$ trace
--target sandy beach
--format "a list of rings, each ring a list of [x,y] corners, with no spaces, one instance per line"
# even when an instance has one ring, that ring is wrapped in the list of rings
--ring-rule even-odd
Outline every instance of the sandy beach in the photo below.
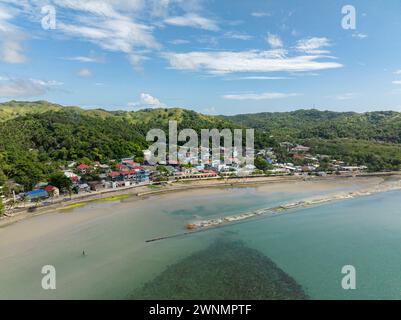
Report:
[[[19,240],[48,232],[54,229],[62,228],[65,222],[65,227],[108,215],[113,211],[112,207],[118,203],[119,206],[128,206],[135,208],[139,202],[142,204],[151,203],[156,199],[170,203],[182,197],[189,197],[194,194],[206,197],[216,194],[230,192],[231,188],[255,188],[259,191],[267,194],[276,192],[295,193],[303,191],[317,191],[334,196],[342,195],[340,190],[346,189],[357,191],[376,188],[383,184],[386,178],[380,177],[330,177],[320,178],[316,177],[305,180],[298,177],[285,177],[281,178],[268,178],[240,179],[228,182],[222,180],[186,182],[178,182],[164,186],[144,186],[97,194],[75,199],[61,203],[39,208],[34,212],[22,211],[10,217],[3,217],[0,221],[0,230],[17,222],[28,220],[33,222],[39,218],[43,222],[36,228],[31,228],[27,235],[24,231],[11,236]],[[52,224],[52,216],[72,211],[85,211],[85,215],[73,215],[72,219],[57,220],[56,224]],[[122,203],[123,198],[129,201]],[[97,204],[102,201],[101,208]],[[96,206],[96,210],[89,209]],[[396,179],[401,177],[395,175]]]
[[[114,201],[127,196],[131,197],[144,198],[155,195],[168,194],[192,191],[199,191],[207,189],[215,190],[217,188],[244,187],[257,186],[261,190],[274,192],[297,192],[304,189],[313,190],[322,190],[329,189],[335,186],[353,185],[365,188],[379,185],[388,176],[398,177],[399,175],[392,173],[367,174],[354,177],[350,176],[305,177],[297,176],[265,177],[255,177],[228,179],[211,179],[188,181],[179,181],[162,185],[147,185],[127,187],[88,193],[77,195],[67,198],[60,197],[45,205],[36,206],[33,213],[28,210],[32,205],[15,210],[10,214],[0,217],[0,228],[2,228],[19,221],[45,214],[50,214],[62,210],[86,205],[91,202],[100,200],[109,201]]]

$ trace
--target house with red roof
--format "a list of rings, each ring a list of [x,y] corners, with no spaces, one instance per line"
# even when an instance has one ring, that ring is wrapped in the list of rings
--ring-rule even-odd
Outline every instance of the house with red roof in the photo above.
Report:
[[[117,171],[112,171],[107,174],[108,176],[109,177],[113,179],[121,175],[121,172]]]
[[[88,173],[92,168],[92,166],[84,164],[79,164],[81,165],[78,165],[76,169],[81,173],[84,174]]]
[[[139,165],[141,164],[136,162],[132,159],[123,159],[121,162],[121,163],[130,167],[140,166]]]
[[[59,189],[56,187],[51,185],[47,185],[44,189],[50,196],[55,197],[59,197],[60,193]]]
[[[79,179],[82,178],[71,171],[70,170],[66,170],[65,172],[64,170],[64,175],[69,178],[70,178],[70,180],[74,183],[76,183],[81,180]]]
[[[129,170],[128,166],[124,164],[120,163],[116,165],[116,169],[122,171],[124,171]]]

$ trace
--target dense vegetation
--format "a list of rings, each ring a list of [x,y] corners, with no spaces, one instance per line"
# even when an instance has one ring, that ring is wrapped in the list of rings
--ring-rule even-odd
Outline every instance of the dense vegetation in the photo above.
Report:
[[[167,109],[145,110],[137,112],[110,112],[103,110],[85,110],[75,107],[63,107],[45,102],[27,103],[13,101],[0,106],[0,185],[10,178],[27,189],[31,188],[38,182],[49,178],[61,166],[73,161],[86,163],[93,161],[107,162],[112,159],[118,159],[133,155],[141,158],[142,152],[147,147],[146,134],[150,128],[160,128],[168,132],[168,120],[176,120],[179,124],[179,128],[193,128],[197,130],[204,128],[220,128],[230,127],[233,125],[224,120],[199,114],[195,112],[181,109]]]
[[[397,170],[401,168],[401,145],[384,143],[377,143],[369,141],[346,139],[325,140],[319,139],[312,139],[307,141],[307,144],[312,146],[312,153],[329,154],[337,159],[341,159],[346,162],[352,164],[362,164],[367,165],[370,171]]]
[[[4,212],[4,207],[2,198],[0,196],[0,216],[2,216]]]
[[[94,117],[70,110],[62,110],[57,112],[51,111],[39,114],[24,115],[2,123],[0,129],[1,175],[14,178],[16,182],[24,185],[29,188],[36,182],[40,181],[53,172],[61,165],[69,161],[87,158],[100,161],[108,159],[124,157],[133,154],[140,154],[145,146],[144,134],[134,125],[128,125],[123,121],[111,117],[107,120],[99,117]]]
[[[135,112],[109,111],[98,109],[85,110],[77,107],[65,107],[43,101],[33,102],[11,102],[0,104],[0,186],[9,178],[29,189],[38,182],[50,178],[60,167],[72,161],[82,162],[105,161],[134,155],[140,157],[148,144],[145,140],[147,131],[152,128],[161,128],[167,131],[169,120],[177,120],[180,129],[191,128],[198,131],[203,128],[228,128],[247,127],[256,129],[255,144],[257,149],[273,147],[280,161],[290,160],[287,151],[278,144],[284,141],[309,145],[314,153],[326,154],[346,161],[351,164],[367,164],[371,170],[399,169],[401,162],[401,113],[394,112],[350,113],[323,112],[315,110],[302,110],[286,113],[268,113],[241,115],[230,117],[218,117],[208,116],[184,109],[148,109]]]
[[[390,111],[361,113],[349,112],[338,112],[311,110],[298,110],[293,112],[247,114],[221,118],[234,122],[238,125],[255,128],[258,132],[257,139],[259,144],[269,139],[274,142],[285,141],[301,143],[311,147],[312,153],[328,155],[345,161],[350,164],[368,165],[370,171],[385,170],[399,170],[401,165],[401,113]],[[285,158],[285,151],[281,150],[280,155],[281,159]],[[280,149],[276,146],[276,153]]]
[[[348,112],[338,112],[311,110],[298,110],[293,112],[247,114],[228,117],[222,117],[225,119],[246,127],[253,127],[273,135],[281,141],[300,139],[310,139],[314,138],[329,139],[333,139],[344,138],[361,140],[379,141],[391,143],[401,143],[401,113],[391,111],[362,113]]]

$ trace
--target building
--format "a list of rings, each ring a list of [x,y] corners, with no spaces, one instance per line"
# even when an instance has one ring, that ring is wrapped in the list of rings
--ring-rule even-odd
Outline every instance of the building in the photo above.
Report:
[[[101,164],[98,166],[101,172],[106,173],[110,170],[110,166],[105,164]]]
[[[303,161],[305,159],[305,155],[304,154],[300,154],[296,153],[297,154],[293,154],[292,158],[295,160],[298,160]]]
[[[120,171],[128,171],[129,169],[127,165],[120,163],[116,165],[116,169]]]
[[[123,159],[121,160],[121,164],[122,164],[130,168],[140,167],[140,163],[135,162],[133,159],[129,158],[125,159]]]
[[[27,199],[33,201],[31,200],[36,200],[45,199],[49,197],[49,194],[44,190],[40,189],[36,189],[36,190],[31,191],[24,194],[24,195]]]
[[[303,145],[298,145],[290,150],[292,151],[290,152],[299,153],[305,153],[310,151],[310,147],[302,146]]]
[[[59,197],[60,195],[60,190],[56,187],[51,185],[47,185],[43,190],[47,192],[50,196],[55,197]]]
[[[178,180],[187,179],[199,179],[214,178],[218,177],[217,173],[215,171],[209,170],[201,170],[200,172],[196,173],[191,173],[177,172],[174,177],[174,178]]]
[[[71,171],[69,170],[65,171],[64,170],[64,175],[69,178],[70,178],[70,179],[73,183],[77,183],[80,179],[80,176],[79,176]]]
[[[90,185],[90,190],[94,191],[98,191],[104,189],[105,187],[104,183],[98,181],[94,181],[92,182],[88,182],[89,187]]]
[[[49,184],[46,182],[40,182],[36,184],[34,188],[35,189],[44,189],[44,187],[45,187]]]
[[[135,178],[136,182],[146,182],[150,180],[150,171],[142,169],[140,169],[136,171]]]
[[[89,185],[85,183],[77,185],[77,193],[84,192],[90,192],[91,189]]]
[[[366,166],[341,166],[340,169],[342,171],[353,172],[364,171],[368,169]]]
[[[113,181],[119,179],[119,178],[121,175],[122,174],[118,171],[112,171],[108,173],[107,176],[111,178]]]
[[[82,164],[81,164],[76,168],[81,174],[85,174],[89,172],[92,168],[90,165]]]

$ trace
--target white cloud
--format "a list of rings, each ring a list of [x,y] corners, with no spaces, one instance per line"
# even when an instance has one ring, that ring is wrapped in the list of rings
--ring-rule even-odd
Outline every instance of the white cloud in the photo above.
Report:
[[[247,76],[243,77],[240,77],[230,78],[226,80],[284,80],[291,79],[293,78],[287,77],[281,77],[263,76]]]
[[[368,37],[368,35],[361,33],[354,33],[353,32],[352,37],[360,39],[364,39]]]
[[[138,109],[143,108],[166,108],[167,106],[158,99],[155,97],[148,93],[141,93],[140,96],[140,101],[136,102],[132,102],[128,103],[128,106],[131,107]]]
[[[181,45],[190,43],[190,41],[182,39],[176,39],[169,42],[172,44],[177,45]]]
[[[54,80],[50,81],[41,80],[35,79],[24,79],[20,78],[0,77],[0,97],[7,98],[12,98],[29,97],[40,96],[46,93],[54,88],[54,87],[63,85],[62,83]]]
[[[148,2],[152,3],[151,4],[151,14],[156,17],[165,17],[167,16],[169,12],[169,8],[171,3],[171,0],[152,0]]]
[[[88,69],[84,68],[80,70],[79,70],[77,74],[78,76],[82,77],[87,78],[92,76],[92,72]]]
[[[142,62],[149,59],[147,56],[141,53],[137,53],[139,54],[131,54],[128,56],[128,60],[135,70],[140,71],[142,70]]]
[[[397,85],[401,85],[401,80],[396,80],[392,82],[393,84]]]
[[[401,68],[400,70],[396,70],[394,73],[394,74],[401,75]]]
[[[84,23],[83,25],[65,24],[61,22],[58,24],[58,28],[65,33],[91,42],[96,44],[102,48],[111,51],[117,51],[129,54],[135,52],[135,49],[139,47],[152,48],[152,49],[159,48],[160,46],[151,33],[152,28],[144,25],[133,22],[122,17],[117,19],[105,19],[101,17],[97,17],[94,19],[89,16],[87,17],[81,17]]]
[[[153,35],[154,27],[137,21],[145,13],[140,10],[142,10],[146,7],[147,3],[142,0],[106,0],[102,1],[88,0],[84,1],[80,0],[49,0],[47,4],[54,5],[57,9],[58,17],[57,28],[52,34],[62,34],[72,38],[93,43],[105,50],[124,53],[128,55],[137,54],[137,51],[143,49],[159,49],[161,46],[156,40]],[[18,8],[20,13],[33,21],[40,21],[41,17],[38,14],[43,4],[42,1],[18,1],[10,0],[14,6],[14,8]],[[20,46],[12,42],[6,45],[13,50],[14,54],[8,56],[8,60],[23,60],[16,53],[20,53]],[[89,62],[88,57],[77,57],[77,61]],[[10,41],[16,37],[10,36]],[[4,24],[0,22],[0,26]]]
[[[95,0],[88,0],[84,1],[80,0],[52,0],[53,4],[59,7],[63,7],[69,9],[77,11],[86,12],[95,15],[99,16],[112,17],[118,17],[125,13],[128,14],[134,14],[138,12],[144,8],[144,4],[143,0],[105,0],[101,1]]]
[[[254,12],[250,14],[254,17],[255,17],[259,18],[269,16],[271,16],[271,14],[267,12],[264,12],[260,11],[258,12]]]
[[[224,100],[225,99],[232,100],[264,100],[281,99],[300,95],[296,93],[289,93],[269,92],[265,92],[263,93],[247,93],[231,94],[223,95]]]
[[[165,104],[160,102],[160,100],[154,97],[148,93],[141,93],[140,98],[140,105],[149,108],[165,108],[166,106]]]
[[[329,61],[320,61],[322,57],[318,55],[314,55],[288,56],[285,50],[273,50],[267,51],[249,50],[251,51],[234,52],[230,51],[210,52],[201,52],[197,51],[185,53],[178,53],[170,52],[162,55],[169,61],[171,68],[179,70],[198,71],[204,71],[214,74],[225,74],[237,72],[302,72],[338,68],[343,67],[340,63]]]
[[[266,40],[270,46],[274,49],[283,47],[283,43],[280,37],[276,35],[272,34],[269,33],[266,39]]]
[[[300,51],[311,54],[322,54],[329,53],[329,51],[325,50],[321,50],[321,48],[323,48],[331,46],[330,40],[324,37],[318,38],[320,37],[311,37],[313,38],[303,39],[298,41],[296,47],[297,50]]]
[[[26,62],[26,58],[23,52],[22,53],[23,50],[21,45],[18,41],[10,40],[3,40],[2,47],[2,56],[1,60],[4,62],[13,64],[17,64]]]
[[[0,5],[0,60],[12,63],[20,63],[26,61],[23,53],[22,42],[24,35],[18,28],[9,22],[17,13],[23,19],[36,23],[42,19],[41,8],[44,4],[56,6],[57,12],[57,29],[47,35],[63,36],[92,43],[105,50],[126,54],[130,62],[134,61],[134,67],[138,69],[137,62],[145,60],[152,50],[159,50],[162,46],[156,39],[154,35],[155,28],[161,28],[166,25],[187,26],[213,31],[219,31],[219,26],[215,20],[202,16],[203,0],[197,0],[84,0],[0,0],[4,5]],[[94,62],[93,57],[78,56],[72,57],[75,61],[88,62]],[[146,54],[143,50],[149,50]]]
[[[191,27],[198,28],[211,31],[217,31],[220,29],[219,28],[216,21],[201,16],[195,13],[188,13],[182,16],[177,16],[169,17],[163,21],[166,23],[172,25],[186,27]]]
[[[100,62],[97,59],[89,57],[83,56],[78,56],[74,57],[68,57],[64,59],[66,60],[82,62],[88,62],[86,63],[93,62]]]
[[[213,36],[204,35],[197,38],[197,41],[202,44],[206,45],[210,47],[217,47],[219,43],[219,41],[217,37]]]
[[[254,37],[245,33],[233,32],[227,32],[223,35],[227,38],[235,39],[240,40],[246,41],[249,40],[253,39]]]
[[[63,59],[71,61],[74,61],[86,63],[100,63],[105,61],[103,60],[105,60],[103,56],[97,56],[93,53],[91,53],[87,56],[81,56],[67,57],[63,58]]]
[[[25,37],[21,30],[10,22],[16,13],[5,7],[0,5],[0,61],[7,63],[13,64],[24,63],[26,60],[23,50],[22,44],[21,44]]]
[[[345,94],[340,94],[336,96],[335,95],[335,99],[340,100],[350,100],[355,98],[357,94],[355,93],[343,93]]]

